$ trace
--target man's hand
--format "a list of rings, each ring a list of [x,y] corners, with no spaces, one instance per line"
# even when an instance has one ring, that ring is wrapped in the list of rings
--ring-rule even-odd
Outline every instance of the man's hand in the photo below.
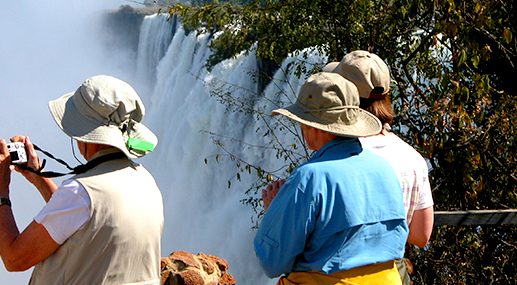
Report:
[[[38,175],[32,172],[23,169],[15,165],[14,169],[19,172],[31,183],[36,187],[41,194],[47,203],[53,194],[58,188],[54,181],[50,178],[45,178]],[[31,169],[37,170],[41,168],[41,164],[34,147],[28,136],[23,136],[19,135],[11,138],[11,142],[22,142],[25,144],[25,148],[27,155],[27,166],[33,168]]]
[[[12,169],[11,162],[11,158],[7,147],[7,143],[5,139],[1,139],[0,142],[0,197],[9,198],[9,192],[10,176]]]
[[[268,185],[266,189],[262,189],[262,197],[264,204],[264,211],[266,212],[269,207],[269,206],[279,191],[282,186],[286,181],[285,179],[281,179],[283,180],[274,181],[272,184]]]

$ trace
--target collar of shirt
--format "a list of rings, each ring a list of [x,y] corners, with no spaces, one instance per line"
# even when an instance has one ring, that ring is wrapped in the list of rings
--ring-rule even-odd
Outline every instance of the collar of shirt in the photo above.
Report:
[[[326,144],[322,147],[313,155],[309,161],[315,160],[321,157],[328,151],[334,153],[346,153],[350,155],[355,155],[359,154],[362,150],[362,148],[358,138],[337,137]]]

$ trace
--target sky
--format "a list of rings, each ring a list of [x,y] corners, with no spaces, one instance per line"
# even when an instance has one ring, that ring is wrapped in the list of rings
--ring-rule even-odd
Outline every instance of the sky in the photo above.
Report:
[[[74,92],[86,78],[100,74],[108,74],[124,79],[128,77],[114,56],[104,53],[98,25],[101,12],[106,9],[115,9],[123,5],[136,6],[133,2],[120,0],[60,1],[36,0],[0,1],[0,120],[3,124],[0,128],[0,138],[8,139],[16,135],[28,135],[33,143],[57,157],[64,159],[72,166],[79,164],[72,156],[70,139],[57,127],[48,110],[48,102],[70,92]],[[44,201],[36,189],[18,173],[13,173],[10,186],[12,207],[18,227],[22,232],[44,205]],[[0,268],[0,285],[10,285],[27,284],[30,277],[31,270],[19,273],[7,272],[2,262]],[[66,169],[48,159],[46,169],[63,173]],[[58,184],[63,180],[55,179]]]

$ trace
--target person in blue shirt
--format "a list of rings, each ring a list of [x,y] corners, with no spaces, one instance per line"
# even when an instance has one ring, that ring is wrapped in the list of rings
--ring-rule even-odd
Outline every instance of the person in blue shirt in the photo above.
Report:
[[[408,230],[401,191],[392,191],[400,186],[397,176],[388,162],[376,154],[362,148],[358,138],[378,134],[381,130],[381,124],[376,117],[359,108],[359,94],[355,85],[336,73],[321,72],[311,76],[301,87],[295,104],[273,111],[273,115],[282,115],[299,123],[307,146],[316,152],[308,161],[295,169],[286,181],[275,182],[263,191],[265,214],[254,239],[255,252],[267,276],[272,278],[284,275],[278,280],[278,284],[402,284],[394,260],[403,256]]]

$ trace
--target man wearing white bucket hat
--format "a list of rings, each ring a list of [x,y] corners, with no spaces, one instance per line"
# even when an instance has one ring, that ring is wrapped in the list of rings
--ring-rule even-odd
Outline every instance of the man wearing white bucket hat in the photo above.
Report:
[[[421,155],[416,150],[393,133],[389,131],[394,118],[394,113],[389,95],[390,87],[390,75],[388,67],[384,61],[376,55],[367,51],[358,50],[347,54],[340,62],[330,63],[324,67],[324,71],[335,72],[354,83],[358,88],[361,99],[361,107],[373,114],[383,123],[383,130],[375,136],[366,137],[360,139],[362,146],[385,158],[392,166],[397,173],[402,188],[406,213],[406,219],[410,230],[407,242],[423,248],[429,241],[432,231],[434,218],[433,201],[431,190],[428,178],[428,169],[427,164]],[[399,267],[404,279],[404,284],[411,284],[410,277],[406,273],[405,264],[397,260]]]
[[[394,260],[402,257],[408,232],[403,205],[401,192],[392,191],[393,187],[400,189],[396,174],[388,163],[376,154],[361,148],[358,138],[379,133],[381,129],[380,121],[369,113],[359,108],[359,94],[354,84],[335,73],[322,72],[311,76],[301,87],[295,104],[273,111],[274,115],[280,114],[300,123],[307,146],[316,152],[309,161],[297,167],[291,174],[285,183],[275,183],[264,192],[279,192],[271,202],[265,199],[265,214],[254,240],[255,251],[266,274],[271,278],[285,274],[279,279],[278,284],[346,284],[340,282],[354,282],[358,284],[402,284]]]
[[[139,96],[129,84],[112,76],[99,75],[87,79],[77,90],[49,103],[51,114],[60,128],[69,136],[77,141],[78,148],[88,163],[74,169],[75,176],[65,181],[58,187],[42,168],[34,146],[27,136],[16,136],[11,140],[24,143],[28,159],[27,164],[16,167],[40,192],[47,203],[33,221],[21,234],[18,230],[9,203],[10,164],[11,160],[5,140],[0,140],[0,196],[3,201],[0,205],[0,254],[8,271],[24,271],[35,265],[29,284],[160,284],[161,235],[163,227],[163,206],[162,197],[153,177],[143,166],[130,160],[144,156],[151,151],[157,143],[157,137],[141,123],[145,110]]]

